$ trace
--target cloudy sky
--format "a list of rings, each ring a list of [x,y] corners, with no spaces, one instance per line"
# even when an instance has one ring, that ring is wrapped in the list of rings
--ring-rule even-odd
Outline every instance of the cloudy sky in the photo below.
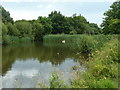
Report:
[[[97,23],[99,25],[101,24],[103,16],[103,13],[108,10],[110,5],[115,1],[117,0],[1,0],[1,3],[4,8],[8,11],[10,12],[11,18],[12,16],[14,20],[27,19],[25,20],[37,19],[38,16],[49,16],[47,15],[51,13],[50,12],[55,10],[60,11],[63,15],[67,16],[71,16],[75,13],[80,14],[86,18],[89,22]]]

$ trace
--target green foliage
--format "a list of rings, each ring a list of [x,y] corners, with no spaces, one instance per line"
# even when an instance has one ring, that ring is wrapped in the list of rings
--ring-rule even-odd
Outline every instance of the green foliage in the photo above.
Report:
[[[110,79],[100,79],[102,80],[98,81],[92,85],[90,85],[90,88],[116,88],[117,87],[117,83],[113,81]]]
[[[4,35],[6,36],[2,36],[2,44],[6,44],[4,45],[9,44],[11,43],[10,36],[8,35]]]
[[[4,23],[2,23],[2,33],[3,37],[5,35],[7,35],[8,31],[8,29]]]
[[[51,18],[43,17],[39,16],[37,20],[37,22],[41,23],[43,27],[43,35],[48,34],[50,34],[52,31],[52,23],[50,19]]]
[[[37,41],[41,41],[43,36],[44,28],[42,24],[35,22],[33,24],[33,30],[34,40]]]
[[[89,23],[89,25],[91,28],[90,32],[91,31],[90,33],[93,34],[97,34],[101,33],[100,29],[97,24],[93,23]]]
[[[86,19],[82,16],[81,15],[77,16],[75,16],[77,15],[73,16],[71,24],[74,28],[76,30],[77,34],[82,34],[86,31],[87,27],[87,23]]]
[[[117,45],[118,41],[117,39],[113,39],[109,41],[110,42],[105,43],[101,50],[96,52],[98,53],[93,55],[95,55],[92,59],[92,60],[87,63],[89,67],[88,72],[95,77],[96,80],[98,80],[96,83],[94,87],[98,87],[96,88],[103,87],[101,88],[106,87],[107,89],[107,87],[111,88],[109,87],[115,88],[113,87],[117,87],[117,83],[113,83],[117,81],[113,81],[113,79],[117,79],[118,77],[118,63],[114,60],[118,60],[118,55],[116,54],[113,56],[111,56],[111,54],[116,53],[118,53],[118,43]],[[106,80],[100,80],[104,78]],[[108,79],[110,78],[111,80]],[[95,53],[94,51],[93,53]]]
[[[2,11],[2,19],[3,23],[9,23],[7,22],[14,23],[13,18],[10,17],[10,13],[7,11],[0,5],[0,11]],[[1,17],[1,16],[0,15],[0,17]]]
[[[56,34],[58,35],[45,35],[43,38],[44,43],[56,44],[56,43],[60,44],[58,43],[62,43],[62,41],[65,41],[64,45],[65,44],[70,46],[71,44],[76,48],[78,49],[80,53],[84,53],[89,54],[95,51],[96,50],[101,48],[104,44],[106,42],[112,39],[113,38],[115,38],[115,36],[109,35],[84,35],[86,34],[80,35],[68,35],[64,34],[66,35],[62,34],[64,35],[60,34]]]
[[[2,42],[3,44],[7,44],[10,43],[9,36],[7,35],[8,31],[8,29],[4,23],[2,23]]]
[[[75,31],[70,31],[70,33],[68,34],[73,35],[78,33],[74,30]]]
[[[16,21],[15,24],[20,33],[20,36],[23,37],[27,36],[31,37],[32,35],[31,36],[32,32],[32,26],[29,22],[25,21]]]
[[[49,81],[50,83],[50,88],[67,88],[67,85],[63,82],[65,81],[60,80],[59,76],[56,74],[52,73],[52,76]]]
[[[23,38],[19,38],[19,42],[26,42],[24,43],[29,42],[33,41],[33,38],[27,37],[21,37]]]
[[[19,36],[20,34],[19,30],[16,28],[16,26],[10,23],[7,23],[8,33],[8,35],[13,36]]]
[[[109,7],[112,9],[110,9],[106,12],[103,14],[107,17],[105,17],[102,24],[101,23],[101,27],[103,28],[103,33],[106,34],[119,34],[120,32],[120,24],[119,26],[120,22],[120,1],[119,0],[115,2]]]
[[[92,36],[82,35],[84,36],[80,36],[82,37],[78,39],[77,42],[79,49],[79,50],[81,53],[85,53],[89,54],[89,53],[93,52],[93,51],[95,47],[96,42],[93,38]]]
[[[75,88],[117,88],[118,86],[118,84],[116,82],[109,78],[103,78],[99,80],[98,80],[93,76],[91,75],[93,74],[90,74],[86,72],[86,73],[83,74],[81,79],[80,77],[76,79],[70,81],[71,84],[70,87]]]
[[[16,36],[12,36],[6,35],[2,37],[2,44],[6,45],[11,44],[17,44],[22,43],[31,42],[32,40],[32,38],[28,37],[24,37],[20,38]]]
[[[98,26],[94,24],[89,24],[89,22],[87,22],[87,21],[84,17],[80,15],[78,17],[75,13],[72,17],[66,17],[59,12],[55,11],[53,11],[48,15],[50,16],[46,17],[39,16],[37,20],[23,20],[25,19],[19,20],[14,23],[13,19],[10,17],[10,13],[6,11],[3,7],[1,7],[2,15],[2,22],[5,24],[2,24],[3,28],[3,34],[5,34],[9,36],[18,36],[16,37],[21,38],[28,37],[33,39],[31,40],[38,41],[42,41],[44,36],[45,35],[52,34],[50,33],[55,34],[72,34],[70,35],[75,34],[85,34],[83,33],[90,34],[98,34],[99,30]]]
[[[54,11],[52,11],[50,15],[49,13],[49,18],[51,19],[52,23],[53,30],[52,31],[53,34],[61,33],[65,32],[63,31],[67,29],[63,28],[65,27],[65,23],[66,21],[65,16],[63,16],[60,12]]]
[[[52,23],[53,31],[52,29],[52,34],[59,34],[63,33],[67,34],[71,33],[70,34],[78,33],[76,34],[85,34],[83,33],[92,34],[97,34],[99,33],[99,29],[97,25],[96,24],[92,24],[92,25],[88,23],[86,19],[82,16],[81,15],[77,16],[75,13],[72,17],[67,17],[63,16],[60,12],[54,11],[53,12],[52,11],[50,15],[49,13],[49,18],[51,19]]]

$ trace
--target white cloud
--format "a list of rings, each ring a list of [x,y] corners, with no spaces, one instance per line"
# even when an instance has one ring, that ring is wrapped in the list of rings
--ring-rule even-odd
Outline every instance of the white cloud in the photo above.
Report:
[[[50,9],[53,5],[52,2],[51,4],[45,5],[41,5],[41,4],[35,7],[40,8],[45,8],[43,9],[48,8]]]
[[[102,23],[103,13],[99,12],[97,13],[93,13],[85,14],[81,14],[91,23],[97,23],[99,25]],[[94,17],[94,18],[93,19],[93,17]]]
[[[50,8],[52,7],[52,4],[49,4],[45,7]]]
[[[118,0],[1,0],[1,2],[113,2]]]
[[[40,14],[35,14],[38,12],[30,11],[22,11],[12,10],[10,11],[11,17],[13,17],[14,20],[19,20],[24,19],[28,20],[37,19],[38,16],[36,16]]]
[[[43,8],[44,6],[40,4],[40,5],[37,6],[37,8]]]
[[[46,8],[41,10],[40,11],[36,10],[35,11],[29,10],[30,11],[22,10],[17,11],[19,10],[10,10],[10,16],[13,17],[14,20],[19,20],[23,19],[30,20],[37,19],[39,15],[40,16],[48,16],[49,12],[50,14],[52,10],[52,8],[48,9],[50,8]]]

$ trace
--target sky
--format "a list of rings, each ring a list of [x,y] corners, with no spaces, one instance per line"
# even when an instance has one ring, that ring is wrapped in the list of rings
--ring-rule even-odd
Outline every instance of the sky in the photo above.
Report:
[[[1,4],[6,10],[10,12],[11,17],[15,20],[19,20],[24,19],[28,20],[37,19],[39,15],[40,16],[48,16],[48,14],[52,13],[50,12],[56,10],[61,12],[63,15],[67,16],[71,16],[75,13],[77,13],[77,15],[82,14],[80,15],[84,16],[87,20],[88,21],[92,23],[97,23],[99,25],[101,24],[103,19],[102,18],[104,17],[103,14],[105,12],[109,9],[111,4],[115,1],[117,0],[1,0]]]

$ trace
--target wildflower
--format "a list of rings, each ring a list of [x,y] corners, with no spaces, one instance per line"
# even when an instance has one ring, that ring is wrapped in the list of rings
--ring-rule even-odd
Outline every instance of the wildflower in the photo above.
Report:
[[[107,56],[106,56],[107,58],[109,57]]]

